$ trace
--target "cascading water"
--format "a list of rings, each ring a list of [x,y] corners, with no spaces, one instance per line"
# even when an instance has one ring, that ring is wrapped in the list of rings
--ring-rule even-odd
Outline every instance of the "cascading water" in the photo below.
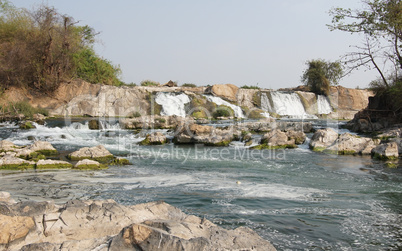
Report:
[[[261,108],[266,111],[273,113],[275,112],[266,93],[261,93]]]
[[[318,114],[328,114],[332,112],[332,110],[331,106],[326,97],[322,95],[318,95],[317,98],[317,110]]]
[[[160,92],[156,94],[155,102],[158,104],[162,106],[161,116],[162,115],[170,116],[175,115],[183,117],[185,117],[186,116],[185,105],[186,104],[190,102],[189,98],[186,94],[182,93],[183,94],[176,95],[173,93],[168,93]]]
[[[317,95],[316,103],[309,105],[314,107],[315,114],[309,114],[306,110],[301,100],[300,96],[296,93],[272,91],[271,93],[270,91],[271,101],[267,93],[261,93],[261,108],[268,112],[275,113],[281,116],[288,116],[294,118],[303,118],[316,119],[316,114],[328,114],[332,112],[331,106],[328,100],[325,96],[321,95]]]
[[[311,117],[311,115],[307,114],[299,96],[295,93],[275,92],[271,92],[271,94],[273,105],[273,112],[277,113],[279,115],[283,116],[300,117],[302,118]]]
[[[219,97],[205,95],[205,96],[209,101],[214,103],[217,105],[224,105],[230,107],[234,112],[234,116],[240,118],[245,118],[245,117],[242,110],[239,106],[234,105],[224,100]]]

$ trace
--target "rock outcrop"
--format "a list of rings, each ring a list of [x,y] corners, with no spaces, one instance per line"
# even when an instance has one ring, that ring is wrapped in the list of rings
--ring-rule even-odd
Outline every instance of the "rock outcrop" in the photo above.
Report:
[[[271,243],[258,236],[255,232],[243,226],[233,230],[224,229],[205,219],[185,214],[180,210],[163,202],[153,202],[131,206],[123,206],[112,200],[100,201],[80,201],[74,200],[61,205],[56,205],[52,202],[36,202],[28,201],[11,204],[0,201],[0,250],[116,250],[243,250],[276,250]]]
[[[234,139],[240,135],[240,131],[238,131],[233,127],[227,128],[225,129],[212,127],[212,126],[193,124],[189,124],[183,126],[177,130],[176,134],[173,140],[174,144],[203,144],[209,146],[228,146]]]
[[[237,93],[239,89],[240,88],[232,84],[216,84],[206,90],[206,92],[230,101],[236,102],[237,100]]]
[[[154,132],[150,134],[147,134],[145,139],[138,144],[143,145],[162,145],[166,143],[167,142],[167,138],[166,137],[163,133],[159,132]]]
[[[373,157],[380,159],[386,160],[390,160],[397,159],[399,156],[398,144],[395,142],[391,142],[389,143],[385,143],[378,146],[373,149],[372,150]]]
[[[349,133],[345,133],[340,135],[337,132],[330,128],[322,129],[316,131],[312,138],[310,142],[310,148],[314,151],[327,153],[332,154],[349,155],[353,154],[370,155],[380,142],[380,140],[374,140],[370,138],[353,135]]]
[[[100,145],[93,147],[86,147],[79,149],[79,150],[69,154],[68,158],[72,160],[77,160],[90,159],[102,162],[108,162],[114,158],[113,154],[110,153],[104,146]]]

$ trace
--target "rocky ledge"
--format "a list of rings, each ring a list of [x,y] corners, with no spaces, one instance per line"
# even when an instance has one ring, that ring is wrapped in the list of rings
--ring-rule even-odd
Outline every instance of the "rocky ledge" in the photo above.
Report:
[[[270,242],[263,239],[249,228],[242,227],[232,230],[222,228],[205,219],[183,213],[181,210],[163,202],[153,202],[129,206],[121,205],[112,200],[99,201],[91,200],[85,201],[73,200],[61,205],[57,205],[52,202],[41,202],[27,201],[15,203],[7,192],[0,192],[0,250],[100,250],[104,251],[119,250],[218,250],[276,250]]]

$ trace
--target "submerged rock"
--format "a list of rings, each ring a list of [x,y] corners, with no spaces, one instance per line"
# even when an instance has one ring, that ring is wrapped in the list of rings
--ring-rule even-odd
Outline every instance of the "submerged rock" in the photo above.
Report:
[[[88,122],[88,126],[90,130],[99,130],[100,128],[100,124],[99,120],[91,120]]]
[[[181,210],[163,202],[153,202],[131,206],[123,206],[111,200],[101,201],[82,201],[74,200],[61,205],[55,205],[49,202],[24,202],[3,205],[7,215],[0,215],[0,226],[5,223],[6,227],[0,233],[0,250],[62,250],[182,250],[275,250],[271,243],[263,239],[250,229],[245,227],[230,230],[222,228],[205,219],[183,213]]]
[[[36,127],[37,126],[33,125],[31,121],[24,121],[26,122],[22,122],[19,126],[20,129],[24,130],[35,129]]]

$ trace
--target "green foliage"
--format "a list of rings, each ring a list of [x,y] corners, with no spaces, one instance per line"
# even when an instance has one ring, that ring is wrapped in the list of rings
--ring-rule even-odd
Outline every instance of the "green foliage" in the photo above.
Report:
[[[383,71],[390,69],[394,71],[402,68],[401,44],[402,40],[402,3],[398,0],[364,0],[362,3],[362,9],[358,9],[354,10],[341,8],[333,8],[330,12],[332,19],[332,24],[327,26],[332,30],[338,30],[347,32],[353,34],[363,34],[365,38],[362,46],[354,46],[355,50],[345,55],[345,62],[349,67],[349,72],[364,66],[370,69],[372,67],[377,70],[384,84],[388,87],[388,82]]]
[[[185,83],[181,86],[184,87],[197,87],[197,85],[190,83]]]
[[[36,108],[32,107],[29,103],[24,101],[19,101],[21,102],[14,102],[16,103],[11,102],[5,105],[1,106],[0,107],[0,113],[7,114],[14,116],[19,115],[17,114],[22,114],[27,118],[32,118],[34,114],[40,113],[46,116],[48,116],[48,112],[46,109],[42,108]]]
[[[307,68],[304,72],[302,76],[302,82],[304,82],[306,86],[308,86],[312,92],[322,95],[329,95],[329,91],[330,85],[337,85],[341,77],[342,77],[343,71],[341,64],[338,62],[330,62],[319,59],[317,60],[311,60],[306,62]]]
[[[214,113],[213,112],[213,116],[214,118],[223,117],[230,117],[234,116],[234,112],[233,109],[227,106],[223,105],[218,105],[216,109]]]
[[[90,82],[118,85],[122,83],[117,79],[120,72],[119,67],[114,66],[108,61],[96,55],[92,47],[95,41],[96,32],[90,26],[81,26],[71,17],[59,13],[52,7],[42,5],[32,11],[16,8],[8,1],[0,1],[0,84],[4,89],[13,86],[28,88],[43,93],[50,93],[56,89],[61,82],[70,80],[78,77]]]
[[[96,55],[95,51],[91,48],[84,48],[73,54],[73,59],[76,69],[76,77],[77,77],[91,83],[101,83],[103,84],[120,86],[124,84],[120,81],[118,77],[121,73],[121,69],[117,66],[113,66],[111,62]]]
[[[137,112],[134,112],[130,115],[127,117],[132,118],[137,118],[142,116],[140,112],[136,111]]]
[[[248,86],[250,85],[245,85],[240,87],[240,88],[245,89],[258,89],[258,90],[262,88],[258,87],[258,84],[254,86],[252,85]]]
[[[143,86],[160,86],[160,83],[159,83],[155,81],[149,80],[145,80],[141,82],[140,85]]]

